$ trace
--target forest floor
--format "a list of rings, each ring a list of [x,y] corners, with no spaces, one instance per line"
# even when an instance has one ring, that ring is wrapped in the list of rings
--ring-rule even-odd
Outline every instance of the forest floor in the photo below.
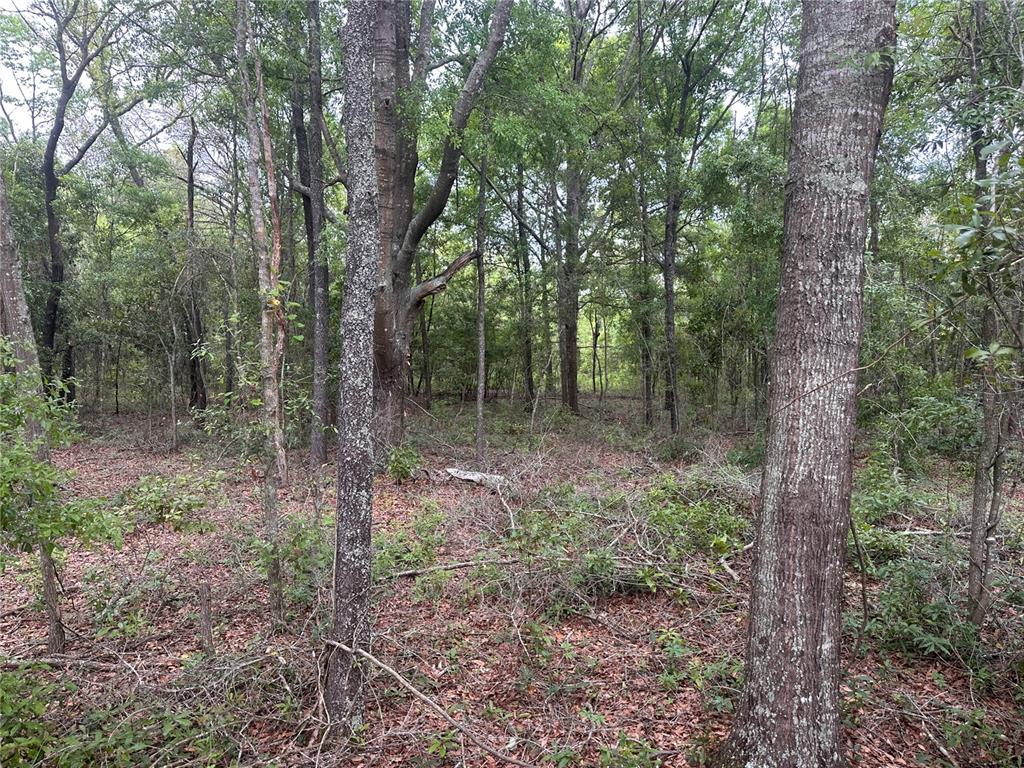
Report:
[[[55,454],[75,498],[94,498],[123,524],[122,540],[68,545],[62,564],[63,604],[70,637],[66,657],[48,658],[35,562],[27,555],[0,574],[0,704],[7,740],[26,740],[9,765],[226,765],[495,766],[502,760],[472,741],[531,765],[636,767],[700,765],[728,730],[741,673],[749,583],[750,508],[759,475],[731,463],[744,436],[706,435],[692,445],[646,438],[633,421],[634,400],[589,401],[580,420],[550,408],[535,415],[502,401],[488,407],[488,470],[509,479],[501,494],[447,476],[446,467],[474,469],[472,404],[444,403],[411,416],[410,442],[419,454],[395,457],[394,476],[419,465],[403,483],[386,474],[376,482],[374,653],[465,726],[455,729],[382,670],[371,670],[363,724],[352,747],[333,752],[323,739],[317,638],[327,625],[333,483],[327,481],[320,504],[301,450],[292,451],[290,483],[283,494],[288,621],[273,627],[264,582],[258,486],[236,440],[187,429],[181,451],[172,455],[144,417],[83,417],[83,439]],[[1020,596],[1002,601],[976,647],[993,649],[985,658],[966,658],[957,639],[929,629],[893,631],[899,599],[874,567],[863,580],[852,553],[848,573],[844,699],[848,757],[854,766],[1022,765],[1024,745]],[[874,560],[917,558],[931,540],[963,541],[939,535],[923,504],[865,532],[863,547]],[[955,518],[970,484],[962,470],[938,463],[925,480]],[[1016,491],[1007,511],[1006,569],[1020,579],[1024,495]],[[214,654],[203,653],[200,596],[208,585]]]

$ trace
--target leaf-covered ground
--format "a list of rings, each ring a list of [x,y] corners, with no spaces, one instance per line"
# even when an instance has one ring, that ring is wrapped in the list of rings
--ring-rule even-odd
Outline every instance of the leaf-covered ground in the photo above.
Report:
[[[419,453],[418,468],[402,483],[383,475],[376,485],[375,653],[494,751],[537,766],[699,766],[727,731],[740,678],[748,593],[750,509],[758,475],[730,463],[740,438],[706,434],[689,446],[645,439],[624,415],[634,402],[591,403],[581,420],[500,403],[489,408],[489,470],[511,481],[501,494],[447,477],[445,467],[473,468],[471,408],[446,404],[412,417],[410,442]],[[261,514],[254,476],[233,442],[188,430],[180,453],[167,454],[164,431],[141,418],[84,418],[84,438],[54,457],[69,474],[67,494],[103,499],[104,510],[122,527],[121,540],[67,546],[62,569],[68,656],[48,658],[34,559],[24,556],[0,575],[0,650],[5,660],[1,698],[8,765],[262,765],[491,766],[500,762],[378,670],[372,670],[363,723],[353,745],[342,749],[325,742],[319,694],[320,637],[328,622],[332,483],[319,496],[299,449],[291,453],[291,482],[283,493],[288,611],[286,626],[272,627],[261,565]],[[1001,544],[1006,587],[991,623],[972,646],[926,627],[895,627],[891,575],[880,564],[940,563],[941,540],[957,547],[956,516],[967,481],[951,466],[937,464],[925,482],[943,491],[953,518],[932,519],[928,503],[903,500],[901,510],[866,530],[871,568],[863,581],[852,553],[849,572],[845,700],[849,758],[856,765],[1018,765],[1023,758],[1020,597],[1012,592],[1021,577],[1020,494],[1011,499]],[[200,595],[209,588],[215,654],[202,652]],[[862,597],[866,597],[869,623],[864,632]]]

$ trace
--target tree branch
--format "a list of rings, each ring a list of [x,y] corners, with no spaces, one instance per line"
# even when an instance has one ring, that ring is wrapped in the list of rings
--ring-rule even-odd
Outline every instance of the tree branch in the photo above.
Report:
[[[445,208],[458,172],[459,159],[462,153],[462,138],[475,102],[481,92],[484,78],[504,42],[513,0],[499,0],[492,15],[488,40],[468,75],[453,109],[450,129],[444,145],[441,162],[436,180],[423,207],[411,220],[405,234],[401,248],[397,256],[396,270],[400,271],[409,265],[421,239]]]
[[[58,175],[63,176],[71,172],[84,157],[90,148],[105,130],[112,120],[125,114],[131,110],[135,106],[144,100],[144,96],[140,95],[121,108],[107,114],[105,118],[79,149],[75,156],[62,167]]]
[[[425,281],[412,288],[410,292],[410,306],[414,308],[419,306],[427,297],[439,293],[445,289],[450,279],[464,267],[477,258],[477,250],[470,250],[460,256],[454,261],[442,272],[436,276]]]
[[[551,250],[538,233],[510,202],[494,184],[489,175],[485,177],[488,185],[506,208],[519,223],[522,224],[543,251],[548,252]],[[463,157],[473,170],[480,176],[480,169],[469,156],[463,153]]]

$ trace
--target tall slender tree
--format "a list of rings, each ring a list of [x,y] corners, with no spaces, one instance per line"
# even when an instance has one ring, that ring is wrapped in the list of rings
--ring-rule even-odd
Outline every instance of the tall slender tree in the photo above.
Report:
[[[254,45],[248,0],[240,0],[237,7],[236,48],[241,96],[248,137],[246,163],[254,246],[257,258],[258,285],[261,304],[259,348],[260,352],[264,470],[262,500],[269,553],[268,579],[272,613],[277,621],[283,617],[282,579],[278,537],[278,493],[287,476],[287,464],[281,419],[280,380],[285,341],[286,321],[283,304],[285,299],[281,289],[282,231],[268,112],[260,56]],[[261,157],[265,174],[271,226],[268,238],[260,173]],[[254,71],[255,87],[249,71],[250,59]]]
[[[723,764],[815,768],[841,765],[839,682],[844,559],[849,522],[857,367],[862,327],[862,295],[869,194],[878,142],[892,81],[895,0],[803,0],[799,71],[785,207],[781,284],[771,366],[771,385],[765,468],[758,511],[745,681],[738,713],[723,753]]]

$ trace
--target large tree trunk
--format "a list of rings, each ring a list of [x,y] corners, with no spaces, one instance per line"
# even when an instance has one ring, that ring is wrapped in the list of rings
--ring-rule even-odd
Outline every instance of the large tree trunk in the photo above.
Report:
[[[839,682],[844,559],[849,518],[857,370],[862,324],[862,285],[869,188],[892,76],[891,48],[895,38],[894,0],[804,0],[799,72],[785,208],[781,285],[771,367],[771,387],[766,460],[759,504],[745,681],[736,719],[722,757],[723,764],[820,768],[841,765]]]
[[[436,178],[420,210],[413,214],[417,162],[418,92],[426,87],[434,2],[422,2],[416,53],[411,76],[409,69],[411,3],[407,0],[380,0],[374,32],[374,49],[375,151],[380,213],[380,284],[374,312],[375,434],[383,449],[400,443],[404,436],[405,397],[408,389],[411,329],[425,298],[444,289],[455,272],[471,260],[472,252],[457,259],[440,274],[418,285],[411,285],[415,253],[423,237],[444,210],[457,176],[464,131],[487,74],[503,44],[513,0],[498,0],[491,17],[488,40],[472,66],[453,107]]]
[[[328,648],[325,702],[329,719],[341,733],[351,733],[361,720],[361,693],[365,670],[352,651],[368,648],[370,637],[370,597],[371,541],[374,452],[371,428],[373,409],[373,343],[374,296],[379,274],[379,239],[376,174],[373,140],[372,59],[371,33],[379,6],[374,0],[351,0],[343,36],[346,76],[344,81],[346,146],[348,155],[349,203],[348,245],[341,325],[341,376],[337,489],[336,542],[332,641],[345,645],[349,650],[333,645]]]
[[[21,273],[21,263],[15,240],[5,184],[0,174],[0,335],[12,344],[16,372],[27,381],[42,395],[42,383],[37,349]],[[48,624],[47,649],[49,653],[64,653],[65,635],[59,600],[56,567],[52,556],[53,542],[43,539],[36,542],[42,577],[43,595]],[[26,425],[29,442],[39,441],[39,461],[49,460],[40,424],[33,420]]]

